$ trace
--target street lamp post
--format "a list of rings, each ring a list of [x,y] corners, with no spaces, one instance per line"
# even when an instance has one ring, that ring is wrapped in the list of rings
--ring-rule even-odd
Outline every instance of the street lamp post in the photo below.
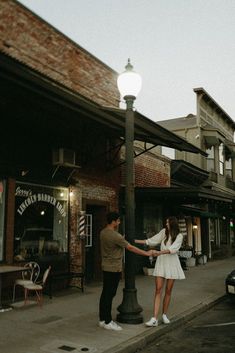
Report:
[[[141,88],[141,79],[140,75],[133,71],[133,67],[128,58],[128,63],[124,72],[118,76],[117,84],[121,95],[124,99],[126,103],[125,140],[125,218],[125,234],[128,242],[133,243],[135,236],[135,200],[134,177],[134,117],[133,104]],[[118,322],[133,324],[138,324],[144,322],[141,314],[142,310],[141,306],[137,303],[137,291],[135,287],[135,255],[127,250],[125,257],[125,287],[123,290],[123,300],[118,309],[119,313],[116,318]]]

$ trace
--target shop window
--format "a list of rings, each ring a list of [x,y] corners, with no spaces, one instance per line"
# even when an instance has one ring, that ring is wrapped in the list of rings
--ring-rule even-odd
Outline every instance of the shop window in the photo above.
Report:
[[[4,253],[4,227],[5,209],[5,191],[6,185],[5,181],[1,180],[0,181],[0,261],[4,260],[3,259]]]
[[[32,184],[17,183],[15,194],[15,217],[14,240],[14,257],[15,261],[32,260],[39,260],[44,256],[55,255],[67,253],[68,249],[68,189],[64,188],[58,188],[43,186]]]
[[[214,250],[215,250],[218,244],[217,245],[217,240],[216,233],[217,235],[216,228],[216,220],[212,218],[209,221],[209,237],[211,244],[211,249]]]

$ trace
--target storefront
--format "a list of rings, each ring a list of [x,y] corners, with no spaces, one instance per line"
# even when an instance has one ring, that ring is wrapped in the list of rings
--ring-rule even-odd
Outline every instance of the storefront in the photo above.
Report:
[[[15,191],[15,207],[14,230],[14,262],[21,261],[29,261],[34,260],[40,263],[47,257],[60,257],[68,254],[68,208],[69,196],[68,189],[66,188],[16,182]]]

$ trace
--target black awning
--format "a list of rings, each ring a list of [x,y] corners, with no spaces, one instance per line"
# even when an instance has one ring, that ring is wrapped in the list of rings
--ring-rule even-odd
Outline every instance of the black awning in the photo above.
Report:
[[[200,168],[199,168],[192,164],[182,160],[172,160],[171,163],[171,178],[172,182],[178,182],[192,186],[195,186],[200,185],[207,180],[209,176],[209,172],[206,171]]]
[[[149,187],[146,188],[142,187],[136,187],[135,192],[136,198],[145,199],[145,198],[162,202],[173,202],[188,203],[186,202],[193,203],[203,202],[218,201],[223,202],[231,204],[235,198],[228,194],[200,187],[196,188],[196,187],[189,188],[183,187],[163,187],[165,188]]]
[[[214,212],[210,212],[206,210],[201,209],[193,207],[185,206],[180,206],[180,210],[186,215],[195,216],[206,218],[219,218],[220,216],[219,214]]]
[[[115,108],[106,108],[82,96],[77,92],[70,89],[21,63],[0,52],[0,77],[7,81],[16,83],[19,87],[23,87],[58,104],[57,106],[66,107],[75,113],[71,118],[70,113],[66,118],[66,125],[71,124],[76,129],[81,119],[88,119],[95,122],[110,132],[114,136],[123,140],[125,139],[125,118],[126,110]],[[173,148],[181,151],[185,151],[193,153],[198,153],[207,156],[205,152],[188,142],[184,139],[166,129],[139,113],[135,111],[135,125],[134,127],[135,139],[156,146],[164,146]],[[48,116],[48,124],[50,118]]]
[[[193,153],[199,153],[207,157],[207,153],[206,153],[197,147],[188,142],[181,137],[163,127],[136,111],[135,112],[135,140],[146,142],[152,144],[156,146],[164,146],[176,149],[181,151],[185,151]],[[109,118],[113,120],[114,125],[118,124],[118,125],[122,124],[124,130],[125,126],[125,117],[126,111],[122,109],[111,108],[105,107],[107,108],[101,108],[102,112],[109,113]]]

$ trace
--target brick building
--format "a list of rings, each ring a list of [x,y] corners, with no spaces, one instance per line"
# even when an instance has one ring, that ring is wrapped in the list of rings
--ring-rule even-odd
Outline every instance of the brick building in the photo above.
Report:
[[[0,3],[0,108],[2,117],[0,148],[0,261],[7,264],[20,263],[30,260],[37,260],[42,268],[52,263],[52,270],[84,272],[87,280],[100,278],[99,230],[105,225],[105,215],[108,210],[122,209],[120,196],[123,188],[121,163],[125,132],[125,111],[118,110],[119,96],[116,85],[117,73],[16,1],[6,0]],[[136,184],[142,186],[169,186],[170,170],[169,159],[157,156],[150,151],[157,145],[169,146],[199,154],[199,149],[136,112],[135,117],[135,140],[143,143],[141,147],[136,145]],[[82,210],[86,213],[86,238],[79,237],[78,230],[79,216]],[[137,225],[142,233],[144,221],[138,220]]]

